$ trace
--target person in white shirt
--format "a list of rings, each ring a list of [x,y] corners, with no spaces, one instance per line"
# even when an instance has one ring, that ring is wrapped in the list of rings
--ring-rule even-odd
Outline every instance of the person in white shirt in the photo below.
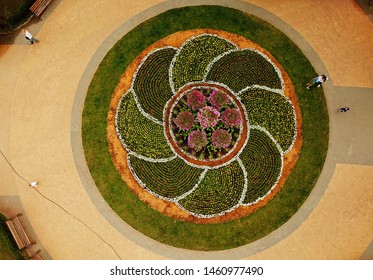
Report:
[[[318,86],[316,87],[320,87],[322,83],[323,83],[329,79],[324,75],[320,75],[320,76],[313,78],[312,78],[310,82],[306,84],[306,88],[309,89],[310,89],[311,86],[316,85]]]
[[[25,37],[30,43],[31,44],[33,44],[35,40],[34,39],[31,33],[24,29],[22,29],[22,33]]]
[[[38,182],[36,181],[32,181],[34,182],[29,183],[29,186],[36,188],[38,186]]]

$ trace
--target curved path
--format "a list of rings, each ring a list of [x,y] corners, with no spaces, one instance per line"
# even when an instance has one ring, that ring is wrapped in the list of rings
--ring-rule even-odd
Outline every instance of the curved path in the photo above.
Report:
[[[126,1],[108,0],[90,1],[56,0],[48,9],[42,22],[30,27],[41,43],[30,46],[18,37],[12,45],[0,44],[0,148],[18,173],[29,181],[39,180],[37,190],[27,186],[26,182],[15,174],[4,159],[0,157],[0,212],[9,215],[22,211],[27,218],[26,223],[45,258],[54,259],[314,259],[348,259],[373,258],[373,146],[371,142],[373,135],[373,27],[368,18],[352,0],[299,0],[279,4],[270,0],[218,0],[214,1],[192,0],[180,0],[166,1],[158,0]],[[87,86],[100,61],[116,40],[141,22],[172,7],[213,3],[236,8],[261,17],[276,26],[295,42],[310,60],[318,72],[327,74],[331,79],[324,86],[330,117],[330,144],[327,159],[322,173],[313,192],[295,216],[279,229],[261,240],[239,248],[220,252],[199,252],[173,248],[159,243],[137,232],[120,220],[99,196],[85,164],[80,139],[80,117]],[[336,107],[349,106],[352,110],[346,114],[337,114]]]

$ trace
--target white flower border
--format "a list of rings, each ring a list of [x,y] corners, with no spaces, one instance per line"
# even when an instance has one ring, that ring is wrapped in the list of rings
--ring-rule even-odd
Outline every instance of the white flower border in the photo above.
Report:
[[[202,171],[196,184],[189,190],[183,194],[177,197],[173,198],[168,198],[158,194],[148,188],[144,182],[140,179],[131,165],[130,156],[138,157],[136,153],[130,152],[127,161],[132,174],[141,186],[144,189],[150,193],[154,196],[163,200],[175,203],[179,208],[192,215],[201,218],[210,218],[224,215],[236,209],[241,206],[249,206],[257,203],[262,200],[270,194],[276,186],[281,178],[284,164],[284,155],[282,150],[280,146],[268,131],[264,128],[260,126],[251,126],[251,129],[256,129],[261,131],[265,133],[274,143],[280,154],[281,164],[280,171],[276,180],[272,186],[266,194],[258,198],[254,201],[249,203],[242,203],[246,195],[248,187],[248,181],[246,168],[243,164],[241,159],[237,157],[237,161],[243,173],[244,177],[244,185],[242,191],[241,196],[238,202],[232,207],[228,209],[218,213],[212,214],[207,215],[194,212],[187,209],[182,206],[179,202],[180,200],[185,198],[196,190],[205,177],[208,171],[214,169],[209,167],[199,168],[204,171]],[[173,158],[163,159],[162,162],[166,162],[174,159],[177,157],[171,157]]]
[[[115,126],[117,134],[123,146],[128,152],[127,162],[130,170],[139,185],[154,196],[167,201],[173,202],[186,212],[200,218],[210,218],[224,215],[232,211],[241,206],[247,206],[252,205],[262,200],[271,193],[278,183],[282,175],[284,163],[284,155],[292,149],[297,135],[297,128],[296,113],[293,105],[289,99],[284,96],[284,82],[281,71],[266,55],[255,49],[251,48],[246,48],[240,49],[231,41],[214,34],[206,33],[191,37],[184,42],[180,48],[177,48],[169,46],[156,49],[152,51],[144,57],[133,75],[130,89],[123,94],[118,104],[115,116]],[[236,155],[230,160],[221,165],[212,167],[195,165],[178,156],[171,144],[167,141],[172,151],[175,155],[168,158],[155,159],[143,156],[129,149],[125,143],[119,131],[117,123],[119,110],[123,97],[131,92],[135,100],[136,106],[142,115],[155,123],[163,126],[164,133],[166,138],[164,121],[166,109],[171,99],[166,104],[163,111],[163,123],[144,111],[139,101],[134,87],[134,83],[140,68],[151,55],[163,49],[167,49],[171,48],[177,51],[171,62],[168,70],[170,87],[174,95],[183,87],[191,84],[195,84],[199,82],[186,83],[175,92],[175,86],[173,82],[172,71],[176,60],[183,47],[190,41],[203,36],[213,36],[231,43],[235,48],[225,52],[213,59],[206,69],[205,75],[203,79],[200,83],[204,83],[214,84],[222,87],[234,94],[241,104],[243,108],[248,127],[248,133],[244,145]],[[229,209],[216,214],[206,215],[189,211],[179,204],[179,200],[183,199],[195,191],[204,178],[208,171],[226,166],[236,160],[238,162],[244,175],[244,185],[241,197],[238,203]],[[281,89],[275,89],[260,85],[252,85],[245,88],[236,93],[224,84],[207,80],[206,78],[214,63],[226,55],[240,50],[248,50],[256,52],[268,61],[274,68],[281,81]],[[264,127],[249,124],[249,118],[245,107],[242,103],[239,95],[243,92],[251,88],[257,88],[262,89],[279,94],[286,98],[292,107],[294,122],[294,134],[292,143],[288,149],[284,151],[270,133]],[[269,191],[263,196],[258,198],[253,202],[245,204],[243,203],[248,187],[247,171],[239,157],[246,146],[250,137],[250,129],[257,129],[265,133],[275,144],[280,154],[281,162],[281,167],[277,179]],[[146,161],[157,163],[164,163],[175,159],[178,157],[183,160],[186,164],[203,170],[196,184],[191,189],[180,196],[175,198],[171,198],[164,197],[150,190],[137,175],[131,164],[130,159],[131,155]],[[242,131],[241,128],[238,140],[240,139]],[[181,97],[178,97],[174,104],[178,101]]]

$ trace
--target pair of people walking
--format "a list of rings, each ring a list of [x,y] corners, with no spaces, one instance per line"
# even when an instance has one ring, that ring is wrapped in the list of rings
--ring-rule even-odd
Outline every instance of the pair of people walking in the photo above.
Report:
[[[313,86],[315,86],[320,87],[323,83],[327,81],[328,79],[325,75],[321,75],[311,79],[311,81],[306,84],[306,88],[309,89]],[[345,112],[347,112],[351,109],[348,107],[340,107],[342,108],[338,108],[338,111],[342,113]]]
[[[314,86],[320,87],[321,85],[322,84],[328,80],[328,76],[327,78],[325,75],[321,75],[317,77],[311,79],[311,81],[306,84],[306,88],[309,89],[313,86],[316,85]]]

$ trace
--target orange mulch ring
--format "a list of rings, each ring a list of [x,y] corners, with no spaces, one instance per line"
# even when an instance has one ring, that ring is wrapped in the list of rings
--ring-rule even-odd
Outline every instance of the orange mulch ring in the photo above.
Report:
[[[182,31],[170,35],[156,42],[147,48],[131,63],[123,74],[112,96],[108,118],[107,134],[111,156],[114,164],[121,176],[133,193],[152,208],[172,218],[194,223],[201,224],[221,223],[244,217],[264,206],[281,190],[295,165],[301,149],[302,143],[302,124],[301,113],[293,85],[288,75],[274,57],[267,51],[257,44],[243,37],[223,31],[208,29],[196,29],[194,30]],[[122,145],[117,135],[115,127],[115,117],[116,111],[120,98],[126,91],[130,89],[133,75],[143,59],[152,51],[159,48],[170,46],[178,48],[188,39],[201,34],[214,34],[226,39],[234,43],[240,48],[253,48],[265,54],[278,68],[281,72],[284,83],[284,94],[292,103],[296,114],[297,134],[292,148],[284,157],[284,163],[281,177],[271,193],[255,204],[248,206],[241,206],[230,212],[224,215],[207,218],[199,218],[179,208],[175,203],[158,198],[152,195],[139,184],[132,174],[127,163],[127,152]]]

